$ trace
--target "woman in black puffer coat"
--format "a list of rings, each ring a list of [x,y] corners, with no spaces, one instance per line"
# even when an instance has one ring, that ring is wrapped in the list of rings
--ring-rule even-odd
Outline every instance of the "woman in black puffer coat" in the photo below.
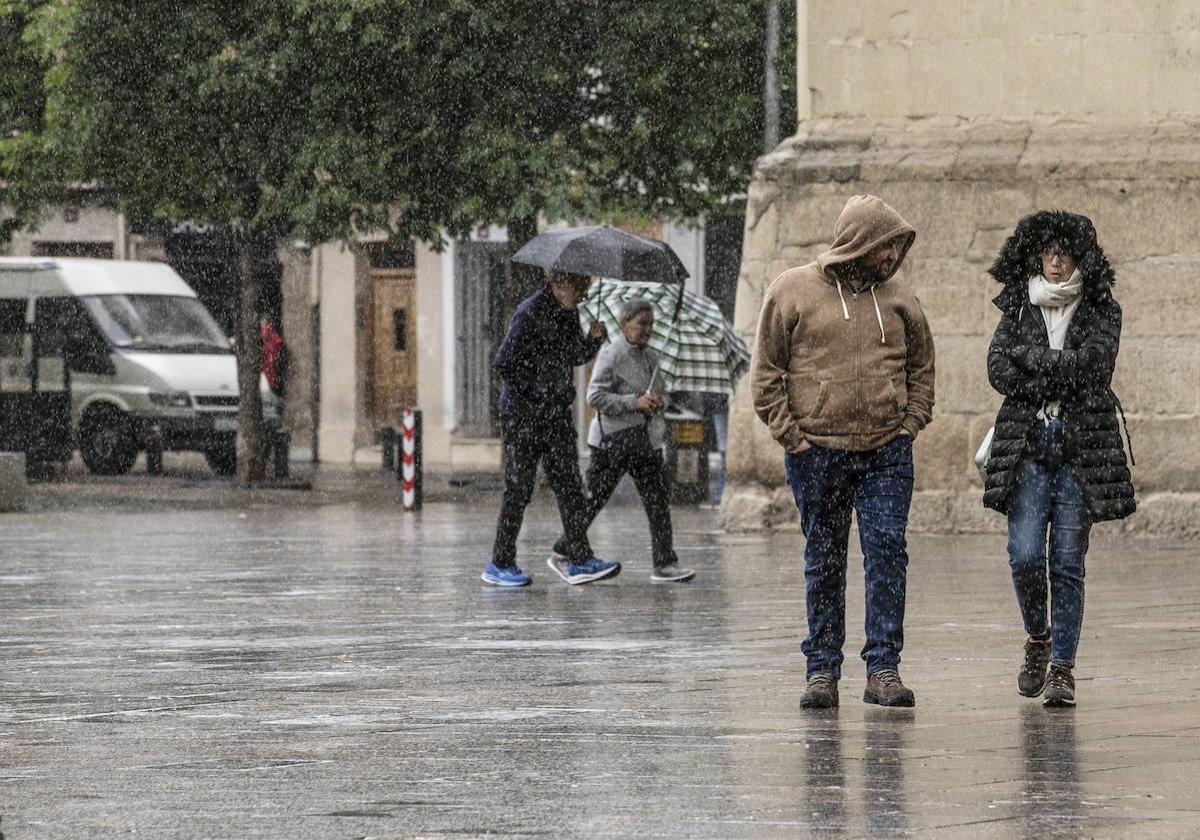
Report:
[[[1045,695],[1046,706],[1075,705],[1072,669],[1081,628],[1084,594],[1084,563],[1091,523],[1127,517],[1137,506],[1118,421],[1120,404],[1111,388],[1121,329],[1121,308],[1112,295],[1114,276],[1088,217],[1059,211],[1043,211],[1022,219],[988,272],[1005,287],[993,302],[1003,313],[988,350],[988,372],[991,385],[1004,396],[986,469],[984,505],[1008,515],[1008,552],[1017,598],[1027,636],[1017,690],[1027,696]]]

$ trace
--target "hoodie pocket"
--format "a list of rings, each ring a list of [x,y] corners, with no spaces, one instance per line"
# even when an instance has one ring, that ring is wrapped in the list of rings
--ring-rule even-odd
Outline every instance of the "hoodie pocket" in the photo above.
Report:
[[[789,399],[789,407],[793,416],[803,425],[803,421],[818,418],[828,398],[828,382],[805,377],[793,376],[789,377],[788,395]]]
[[[869,432],[895,428],[903,418],[904,412],[907,405],[907,391],[897,387],[896,383],[891,377],[865,377],[862,382],[862,394],[864,410],[864,431]]]

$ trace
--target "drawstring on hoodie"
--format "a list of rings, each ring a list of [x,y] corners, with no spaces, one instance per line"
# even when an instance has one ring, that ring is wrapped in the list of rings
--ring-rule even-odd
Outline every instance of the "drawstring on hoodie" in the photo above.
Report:
[[[881,313],[873,285],[870,290],[881,335],[881,343],[886,343],[886,338]],[[843,309],[844,320],[850,321],[848,308],[845,300],[840,281],[835,278],[835,283]]]
[[[886,338],[881,313],[873,285],[870,289],[874,304],[875,311],[881,334],[881,344],[886,343]]]
[[[848,321],[850,319],[847,305],[841,287],[840,281],[835,278],[835,282],[838,293],[841,300],[842,308],[843,308],[844,320]]]

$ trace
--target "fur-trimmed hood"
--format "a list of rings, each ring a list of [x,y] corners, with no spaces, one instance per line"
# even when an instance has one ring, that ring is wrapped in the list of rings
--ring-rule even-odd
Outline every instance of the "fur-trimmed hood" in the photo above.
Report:
[[[1014,232],[1005,242],[988,273],[1006,287],[993,301],[998,308],[1007,311],[1021,303],[1027,295],[1027,280],[1041,273],[1040,251],[1050,241],[1056,239],[1073,257],[1082,276],[1085,298],[1098,303],[1111,295],[1111,287],[1116,283],[1114,273],[1098,241],[1093,223],[1085,216],[1064,211],[1041,211],[1025,217],[1019,221]]]

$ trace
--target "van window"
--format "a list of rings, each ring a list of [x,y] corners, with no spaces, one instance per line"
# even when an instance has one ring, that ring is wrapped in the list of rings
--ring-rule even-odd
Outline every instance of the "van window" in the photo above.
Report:
[[[79,298],[109,343],[118,348],[154,352],[224,354],[233,352],[225,335],[198,299],[187,297],[145,294],[87,296]]]
[[[44,297],[36,300],[34,310],[34,330],[37,355],[42,356],[60,356],[67,338],[73,336],[84,338],[98,337],[89,317],[77,299],[70,297]]]
[[[25,332],[25,321],[28,302],[23,299],[0,299],[0,356],[20,356],[23,352],[23,339]]]

